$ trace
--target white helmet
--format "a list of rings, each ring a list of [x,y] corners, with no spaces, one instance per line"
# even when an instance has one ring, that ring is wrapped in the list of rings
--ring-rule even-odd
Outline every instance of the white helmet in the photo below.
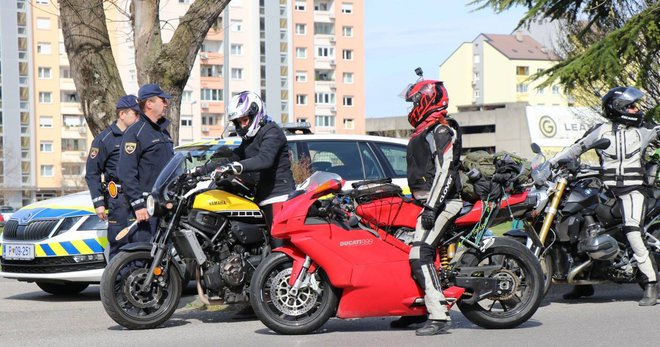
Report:
[[[233,97],[229,104],[228,111],[228,119],[234,123],[238,135],[245,139],[254,137],[262,125],[264,125],[266,121],[266,117],[264,112],[265,106],[260,96],[254,92],[244,91]],[[244,116],[250,116],[250,121],[246,127],[241,127],[237,120]]]

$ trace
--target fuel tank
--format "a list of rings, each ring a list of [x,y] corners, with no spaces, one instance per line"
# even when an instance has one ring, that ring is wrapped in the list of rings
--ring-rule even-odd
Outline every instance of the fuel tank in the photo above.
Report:
[[[201,210],[220,213],[227,212],[242,212],[261,213],[259,206],[252,201],[234,194],[219,190],[209,190],[199,194],[194,198],[193,209]]]

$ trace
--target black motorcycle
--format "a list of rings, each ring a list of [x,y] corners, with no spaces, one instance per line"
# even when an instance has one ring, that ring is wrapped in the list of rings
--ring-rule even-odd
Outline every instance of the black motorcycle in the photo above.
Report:
[[[574,161],[559,162],[556,168],[551,167],[537,145],[533,144],[532,149],[537,155],[532,162],[532,177],[534,181],[528,196],[536,200],[535,207],[525,215],[524,226],[525,230],[510,230],[504,235],[522,239],[540,260],[545,276],[545,293],[549,290],[551,283],[562,283],[575,285],[596,284],[607,282],[624,283],[637,283],[641,273],[623,231],[622,211],[616,196],[601,183],[599,169],[582,165]],[[650,187],[647,192],[644,234],[651,249],[652,256],[660,261],[660,190]],[[609,140],[601,140],[593,148],[600,149],[609,147]]]

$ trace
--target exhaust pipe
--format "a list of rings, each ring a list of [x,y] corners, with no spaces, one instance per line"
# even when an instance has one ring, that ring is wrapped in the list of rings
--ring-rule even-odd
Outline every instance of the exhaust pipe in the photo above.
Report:
[[[579,265],[571,270],[568,275],[567,280],[567,284],[576,285],[581,285],[598,284],[603,283],[608,281],[598,280],[575,280],[575,277],[581,273],[592,264],[593,261],[590,258],[589,260]]]

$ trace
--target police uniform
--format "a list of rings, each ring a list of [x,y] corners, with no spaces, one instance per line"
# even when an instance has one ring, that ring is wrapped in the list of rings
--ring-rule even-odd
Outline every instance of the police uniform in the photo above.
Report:
[[[140,119],[125,131],[120,151],[118,174],[122,181],[122,187],[130,205],[131,215],[136,211],[146,207],[143,193],[150,192],[159,174],[173,156],[173,142],[167,128],[170,122],[162,117],[156,124],[141,112]],[[155,233],[158,225],[158,219],[152,217],[148,221],[139,223],[131,238],[131,242],[148,242]],[[144,100],[152,96],[158,96],[170,99],[169,95],[165,94],[157,85],[149,84],[140,88],[138,99]]]
[[[122,140],[123,131],[114,123],[104,130],[94,138],[86,163],[86,173],[85,177],[95,209],[104,206],[108,211],[108,232],[107,236],[109,241],[109,259],[116,255],[125,241],[116,241],[115,237],[120,230],[126,227],[127,223],[132,222],[135,218],[129,212],[127,203],[121,191],[121,186],[117,178],[117,166],[119,159],[119,152]],[[131,108],[138,112],[137,98],[133,95],[128,95],[121,98],[117,105],[117,110]]]

